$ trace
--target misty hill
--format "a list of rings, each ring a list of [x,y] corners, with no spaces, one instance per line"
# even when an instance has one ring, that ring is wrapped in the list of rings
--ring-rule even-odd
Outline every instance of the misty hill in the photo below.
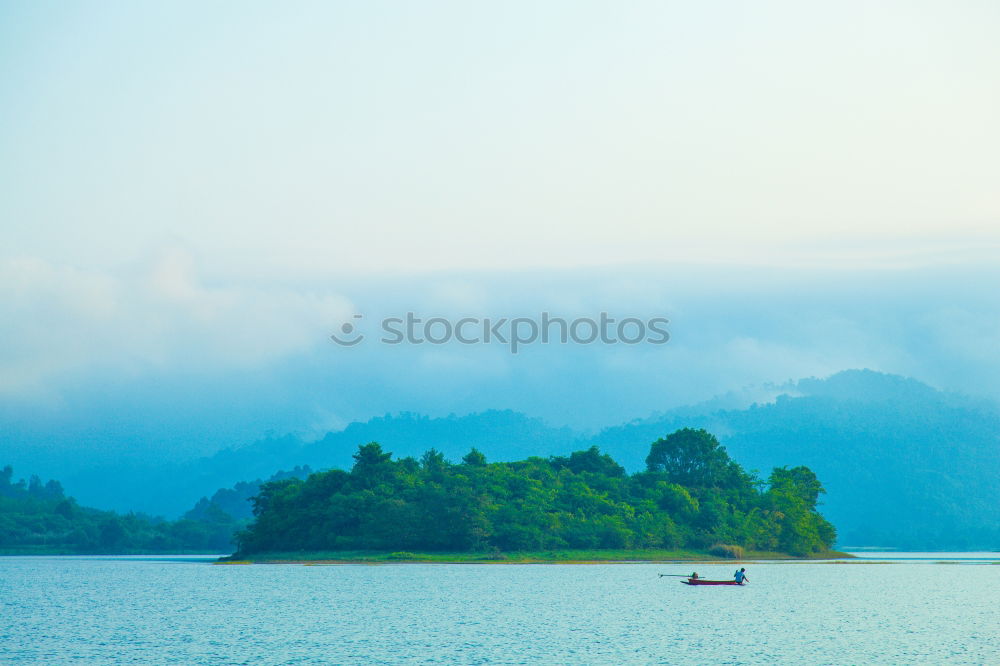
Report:
[[[563,455],[597,445],[632,472],[642,469],[651,442],[684,426],[714,431],[733,456],[765,478],[774,466],[804,464],[816,472],[828,490],[822,512],[839,528],[841,545],[867,545],[906,548],[1000,548],[1000,438],[1000,407],[993,403],[939,391],[915,380],[868,371],[851,370],[823,379],[804,379],[768,392],[774,401],[737,408],[725,400],[671,410],[586,436],[512,411],[489,411],[472,415],[434,418],[412,414],[388,415],[352,425],[309,444],[291,436],[271,438],[182,465],[114,474],[95,470],[85,488],[75,483],[74,492],[93,505],[178,517],[199,499],[248,479],[267,478],[277,470],[308,465],[313,469],[350,468],[357,445],[376,440],[397,457],[418,456],[433,447],[455,462],[475,446],[491,461],[514,461],[530,455]]]
[[[793,385],[772,403],[739,410],[721,410],[700,415],[668,413],[603,431],[592,441],[628,467],[642,465],[642,443],[682,426],[704,427],[716,432],[731,454],[748,466],[765,472],[778,465],[805,464],[821,478],[828,492],[822,511],[838,528],[840,546],[880,545],[906,549],[1000,549],[1000,411],[996,404],[941,392],[915,380],[867,371],[845,371],[824,380],[808,379]]]
[[[259,493],[264,480],[259,479],[252,481],[240,481],[231,488],[220,488],[210,497],[203,497],[182,517],[186,520],[199,521],[228,521],[236,524],[234,530],[238,528],[243,521],[248,521],[253,517],[251,498]],[[305,480],[313,471],[307,466],[296,468],[290,471],[279,471],[266,480],[272,482],[293,479]]]
[[[133,513],[123,515],[82,506],[64,494],[61,484],[53,480],[43,484],[37,476],[15,482],[11,465],[0,469],[0,554],[67,554],[71,553],[108,554],[164,552],[224,552],[230,548],[234,531],[244,524],[220,513],[198,519],[188,518],[172,522]]]
[[[268,478],[278,470],[308,467],[316,470],[336,467],[349,469],[353,463],[352,456],[359,444],[380,441],[398,457],[420,456],[428,449],[435,448],[451,460],[458,460],[475,446],[492,461],[510,461],[531,456],[569,453],[581,442],[580,435],[569,428],[555,428],[538,419],[508,410],[492,410],[475,414],[435,418],[409,413],[383,416],[351,424],[342,431],[329,433],[318,441],[307,443],[294,436],[270,437],[243,447],[223,450],[212,456],[176,465],[161,465],[147,469],[124,468],[118,469],[94,468],[72,479],[71,484],[81,501],[118,510],[137,510],[156,515],[178,516],[202,497],[211,496],[218,489],[232,487],[250,479]]]
[[[250,498],[259,493],[264,480],[241,482],[231,488],[219,489],[210,498],[204,497],[179,520],[173,521],[131,512],[124,514],[82,506],[72,497],[66,496],[60,483],[53,480],[43,484],[38,476],[14,482],[12,466],[0,467],[0,554],[103,554],[189,552],[228,552],[233,548],[235,534],[249,523],[252,516]],[[307,478],[311,472],[307,467],[274,473],[266,482],[274,482]]]
[[[452,415],[444,418],[432,418],[409,413],[372,419],[365,423],[354,423],[342,431],[328,434],[321,440],[306,447],[305,454],[319,466],[349,468],[353,463],[352,456],[358,444],[370,441],[384,441],[397,456],[419,456],[432,446],[451,460],[458,460],[473,447],[477,448],[489,458],[496,460],[515,460],[538,454],[540,450],[547,454],[569,451],[579,440],[579,434],[568,428],[555,428],[546,424],[543,420],[509,410],[491,410],[485,412],[461,416]]]

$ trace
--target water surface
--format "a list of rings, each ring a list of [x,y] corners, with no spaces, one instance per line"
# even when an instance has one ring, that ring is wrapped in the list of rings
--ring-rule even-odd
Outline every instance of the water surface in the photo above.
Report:
[[[690,587],[656,574],[697,572],[708,578],[731,578],[733,565],[705,564],[484,565],[408,564],[311,566],[289,565],[217,566],[198,558],[0,557],[0,662],[52,664],[72,662],[277,664],[282,663],[778,663],[1000,663],[1000,565],[1000,554],[863,554],[864,560],[839,563],[799,562],[745,563],[751,583],[743,587]]]

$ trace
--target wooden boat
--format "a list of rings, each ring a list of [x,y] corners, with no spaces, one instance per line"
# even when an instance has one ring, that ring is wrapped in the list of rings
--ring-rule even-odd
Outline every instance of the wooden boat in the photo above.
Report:
[[[734,580],[727,580],[723,581],[717,580],[710,580],[698,578],[689,578],[680,582],[690,585],[742,585],[742,583],[738,583]]]

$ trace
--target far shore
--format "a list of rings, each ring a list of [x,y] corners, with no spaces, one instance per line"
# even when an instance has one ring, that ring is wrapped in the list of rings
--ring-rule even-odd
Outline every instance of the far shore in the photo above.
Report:
[[[734,563],[749,561],[791,561],[852,559],[854,555],[838,551],[829,551],[796,557],[787,553],[747,551],[742,558],[718,557],[705,551],[689,550],[549,550],[547,551],[504,553],[417,553],[405,551],[390,552],[372,551],[294,552],[280,552],[241,554],[220,558],[216,563],[232,565],[259,564],[298,564],[302,565],[420,563],[461,564],[590,564],[656,562],[701,562]]]

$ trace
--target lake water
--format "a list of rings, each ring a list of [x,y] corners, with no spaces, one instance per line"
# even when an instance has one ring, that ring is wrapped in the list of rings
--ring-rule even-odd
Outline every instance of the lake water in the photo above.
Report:
[[[692,568],[708,578],[731,578],[734,566],[714,564],[489,565],[410,564],[313,566],[291,565],[217,566],[194,558],[0,557],[0,663],[244,663],[249,664],[310,663],[542,663],[567,664],[676,663],[710,664],[773,663],[851,663],[1000,663],[1000,565],[1000,554],[865,554],[865,560],[846,563],[791,562],[746,564],[750,583],[743,587],[689,587],[657,573],[689,573]]]

